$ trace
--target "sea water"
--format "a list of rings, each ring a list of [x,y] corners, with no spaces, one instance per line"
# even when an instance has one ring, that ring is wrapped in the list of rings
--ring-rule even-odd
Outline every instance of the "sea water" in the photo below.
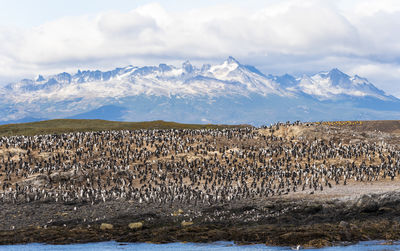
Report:
[[[12,245],[8,245],[0,246],[0,250],[15,251],[19,250],[40,251],[82,250],[86,251],[119,250],[129,250],[152,251],[160,250],[173,251],[192,251],[208,250],[213,251],[229,251],[233,250],[242,251],[268,250],[273,251],[296,250],[296,247],[272,247],[260,244],[254,245],[237,245],[232,242],[217,242],[209,244],[185,243],[154,244],[146,243],[128,243],[106,242],[102,242],[98,243],[77,244],[61,245],[36,244]],[[369,241],[367,242],[362,242],[353,245],[329,247],[318,249],[306,249],[300,248],[300,250],[310,250],[317,251],[321,250],[328,251],[334,251],[343,250],[347,251],[354,250],[366,251],[379,250],[383,251],[400,250],[400,242],[389,245],[381,241]]]

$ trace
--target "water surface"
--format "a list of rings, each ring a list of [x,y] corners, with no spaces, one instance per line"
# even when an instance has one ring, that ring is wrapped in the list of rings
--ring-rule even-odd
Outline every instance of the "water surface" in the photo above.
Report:
[[[184,243],[157,244],[141,243],[128,243],[106,242],[102,242],[98,243],[77,244],[61,245],[34,244],[10,245],[0,246],[0,250],[15,251],[19,250],[40,251],[83,250],[87,251],[112,250],[129,250],[152,251],[160,250],[171,251],[173,250],[192,251],[208,250],[213,251],[252,251],[257,250],[274,251],[291,250],[295,247],[271,247],[259,244],[257,245],[236,245],[232,242],[218,242],[210,244]],[[379,250],[383,251],[400,250],[400,242],[397,242],[392,245],[388,245],[381,241],[370,241],[366,242],[361,242],[354,245],[330,247],[319,249],[302,249],[300,250],[327,251],[334,251],[343,250],[348,251],[352,250],[359,251],[374,251]]]

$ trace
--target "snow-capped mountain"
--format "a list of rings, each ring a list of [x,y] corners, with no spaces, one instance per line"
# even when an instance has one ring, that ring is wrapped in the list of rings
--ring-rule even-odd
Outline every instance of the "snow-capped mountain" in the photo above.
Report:
[[[299,80],[298,89],[305,93],[315,96],[321,99],[334,99],[338,97],[338,95],[343,95],[359,97],[363,97],[368,96],[375,97],[379,99],[386,100],[389,98],[383,91],[378,89],[366,79],[360,77],[356,75],[351,77],[335,68],[328,72],[322,72],[313,76],[309,77],[305,76]]]
[[[396,118],[400,113],[400,100],[378,89],[366,79],[358,76],[349,76],[337,69],[308,76],[297,77],[286,74],[282,76],[265,75],[252,66],[243,65],[230,56],[224,63],[213,65],[206,64],[199,68],[186,61],[179,67],[164,64],[142,67],[129,66],[108,71],[79,71],[75,74],[63,73],[45,77],[40,75],[33,80],[26,79],[7,85],[0,89],[0,123],[27,121],[39,118],[95,118],[132,121],[161,119],[182,122],[243,123],[259,124],[281,120],[369,119]]]

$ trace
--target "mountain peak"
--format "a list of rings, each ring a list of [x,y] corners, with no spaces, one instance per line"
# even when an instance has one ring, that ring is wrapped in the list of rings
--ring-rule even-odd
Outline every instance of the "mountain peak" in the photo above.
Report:
[[[226,59],[227,64],[228,63],[231,64],[235,63],[234,64],[240,65],[239,61],[237,61],[234,57],[230,56]]]
[[[182,67],[185,72],[189,73],[193,72],[194,68],[192,64],[191,64],[189,60],[186,60],[182,65]]]
[[[278,82],[282,87],[292,87],[298,84],[296,78],[291,75],[290,75],[286,73],[286,74],[280,76],[274,77],[274,80]]]
[[[337,68],[335,68],[331,69],[328,73],[328,76],[332,78],[348,78],[349,76],[341,71]]]
[[[163,71],[170,71],[172,69],[169,65],[162,63],[160,65],[159,63],[159,68]]]
[[[45,80],[43,76],[42,75],[38,75],[36,79],[36,82],[40,82]]]

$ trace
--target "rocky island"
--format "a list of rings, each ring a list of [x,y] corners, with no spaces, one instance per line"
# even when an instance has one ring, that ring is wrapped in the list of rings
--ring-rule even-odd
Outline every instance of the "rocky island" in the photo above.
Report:
[[[55,133],[27,136],[4,136],[0,138],[0,244],[10,244],[35,242],[60,244],[105,241],[166,243],[184,241],[193,242],[234,241],[241,244],[264,243],[268,245],[289,246],[299,245],[316,247],[345,244],[365,240],[400,240],[400,121],[347,121],[315,123],[282,123],[261,127],[241,127],[105,130]]]

